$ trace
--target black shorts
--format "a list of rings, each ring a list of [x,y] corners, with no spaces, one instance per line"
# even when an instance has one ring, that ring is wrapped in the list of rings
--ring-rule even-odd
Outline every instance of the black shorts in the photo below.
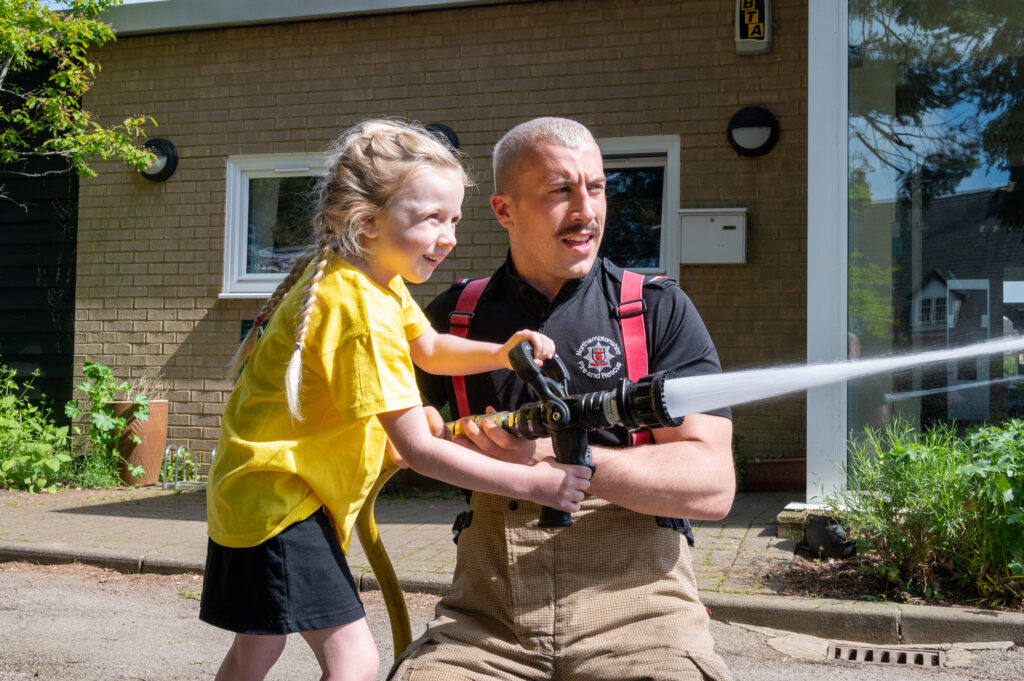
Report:
[[[365,613],[345,557],[329,520],[322,508],[254,548],[228,548],[209,540],[199,618],[203,621],[236,633],[259,635],[277,635],[335,627],[361,619]]]

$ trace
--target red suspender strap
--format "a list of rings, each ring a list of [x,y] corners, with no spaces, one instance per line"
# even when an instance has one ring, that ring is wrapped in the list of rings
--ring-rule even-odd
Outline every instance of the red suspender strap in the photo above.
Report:
[[[630,380],[635,381],[648,374],[648,361],[644,315],[647,306],[642,296],[644,276],[624,269],[617,316],[620,325],[627,376]],[[631,433],[631,438],[634,445],[652,442],[649,429]]]
[[[490,277],[476,280],[468,280],[460,295],[455,308],[449,315],[449,333],[463,338],[467,337],[476,306],[483,291]],[[455,416],[460,417],[470,415],[464,376],[453,376],[452,381],[456,399],[457,414]]]
[[[644,316],[646,305],[642,297],[643,275],[630,271],[624,271],[620,295],[620,303],[617,311],[624,348],[624,354],[628,378],[634,382],[648,373],[648,362]]]

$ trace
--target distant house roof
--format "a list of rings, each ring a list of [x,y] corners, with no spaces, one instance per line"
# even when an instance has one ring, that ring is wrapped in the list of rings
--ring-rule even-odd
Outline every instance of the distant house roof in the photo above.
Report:
[[[121,35],[188,30],[230,26],[311,20],[354,15],[437,9],[463,6],[504,4],[508,2],[524,2],[528,0],[305,0],[299,2],[283,2],[279,0],[247,0],[243,3],[236,0],[125,0],[124,4],[108,11],[104,17]]]

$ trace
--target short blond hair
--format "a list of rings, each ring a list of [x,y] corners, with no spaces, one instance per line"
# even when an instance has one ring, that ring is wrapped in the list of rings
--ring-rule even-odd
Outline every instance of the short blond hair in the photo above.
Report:
[[[425,169],[454,169],[460,173],[465,186],[472,185],[458,151],[419,124],[390,119],[371,119],[358,124],[343,133],[328,149],[328,170],[319,180],[314,191],[316,208],[312,222],[312,243],[295,262],[288,274],[257,313],[257,322],[269,318],[286,294],[295,284],[311,261],[317,260],[305,294],[296,333],[295,346],[286,374],[286,394],[290,413],[296,418],[301,418],[300,400],[302,349],[316,299],[316,293],[332,249],[348,261],[365,259],[369,255],[362,236],[362,227],[367,220],[389,212],[396,196],[415,173]],[[254,348],[257,338],[257,323],[247,335],[229,365],[229,376],[236,377]]]
[[[580,123],[571,119],[552,117],[541,117],[524,122],[514,127],[499,140],[493,149],[493,173],[495,193],[502,194],[511,193],[515,188],[516,167],[521,156],[524,152],[542,143],[546,143],[573,149],[578,149],[595,140],[587,127]]]

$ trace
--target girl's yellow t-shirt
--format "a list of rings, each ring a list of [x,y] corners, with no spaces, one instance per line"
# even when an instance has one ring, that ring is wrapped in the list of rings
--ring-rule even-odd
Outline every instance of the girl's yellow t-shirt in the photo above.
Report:
[[[300,398],[303,420],[293,420],[286,405],[284,375],[295,344],[299,313],[312,271],[312,263],[279,305],[236,384],[223,415],[217,452],[210,470],[207,489],[208,533],[213,541],[227,547],[255,547],[324,505],[346,550],[356,516],[380,470],[385,453],[386,435],[375,414],[421,405],[408,343],[428,330],[429,323],[398,276],[384,289],[333,252],[320,283],[303,350],[303,374]]]

